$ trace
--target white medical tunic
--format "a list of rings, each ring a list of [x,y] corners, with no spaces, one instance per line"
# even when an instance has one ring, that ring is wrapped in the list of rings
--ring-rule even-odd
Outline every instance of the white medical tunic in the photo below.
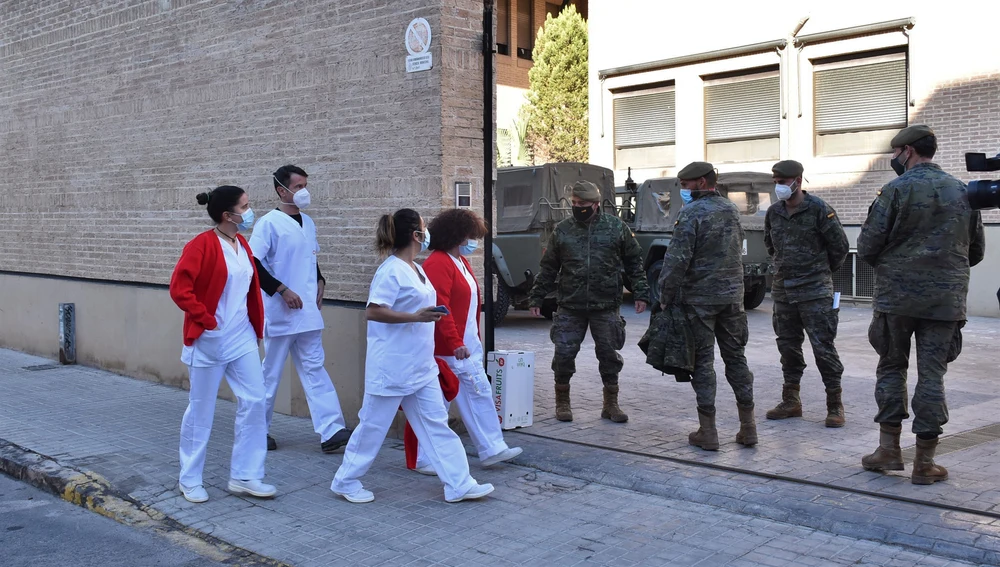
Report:
[[[301,298],[304,306],[300,309],[289,309],[280,294],[269,295],[262,291],[262,295],[265,314],[265,336],[283,336],[324,329],[324,322],[316,301],[318,291],[317,270],[317,256],[319,249],[314,221],[302,212],[302,225],[286,213],[276,209],[269,212],[256,221],[249,243],[254,255],[267,271]]]
[[[385,396],[406,396],[412,394],[438,379],[438,367],[434,357],[434,322],[394,324],[369,321],[367,325],[367,345],[365,379],[365,394]],[[416,271],[409,264],[395,256],[389,256],[379,267],[371,284],[368,304],[380,305],[396,311],[413,313],[423,308],[436,306],[436,291],[420,266],[416,266]]]
[[[242,245],[238,245],[235,250],[230,242],[222,240],[221,235],[218,239],[223,252],[227,270],[227,281],[214,314],[218,325],[215,330],[205,330],[192,346],[183,346],[181,359],[187,366],[200,367],[212,367],[229,363],[249,353],[257,350],[257,337],[249,318],[247,304],[247,297],[253,277],[253,264]]]

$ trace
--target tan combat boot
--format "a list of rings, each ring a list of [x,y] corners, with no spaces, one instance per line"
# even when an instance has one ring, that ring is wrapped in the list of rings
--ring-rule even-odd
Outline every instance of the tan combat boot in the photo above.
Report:
[[[738,406],[738,413],[740,421],[740,429],[736,437],[737,442],[747,447],[751,447],[757,444],[758,440],[754,414],[754,405],[746,407]]]
[[[560,421],[571,422],[573,418],[570,402],[570,384],[556,384],[555,385],[556,411],[556,419]]]
[[[802,416],[802,408],[799,395],[800,385],[787,383],[783,385],[782,396],[782,401],[774,408],[766,412],[767,419],[776,420]]]
[[[916,444],[916,450],[911,477],[912,484],[919,485],[930,485],[939,481],[943,481],[948,479],[948,471],[942,466],[935,464],[933,459],[935,455],[938,439],[923,440],[917,437]]]
[[[616,423],[623,423],[628,421],[628,416],[619,407],[618,402],[619,384],[605,385],[603,389],[604,401],[601,417]]]
[[[715,409],[705,410],[700,407],[697,408],[700,428],[695,432],[689,434],[689,444],[710,451],[717,451],[719,448],[719,443],[718,434],[715,423]]]
[[[880,427],[880,443],[875,452],[862,458],[862,464],[865,470],[880,472],[881,471],[904,470],[904,466],[900,444],[901,425],[891,425],[883,423]]]
[[[832,390],[832,389],[826,390],[827,396],[827,416],[825,422],[825,426],[829,428],[838,428],[845,426],[845,416],[844,409],[841,398],[841,389]]]

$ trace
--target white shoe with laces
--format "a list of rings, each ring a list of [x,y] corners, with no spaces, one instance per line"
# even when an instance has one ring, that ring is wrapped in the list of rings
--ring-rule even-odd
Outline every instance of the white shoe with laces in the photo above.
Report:
[[[242,480],[230,478],[228,485],[228,491],[234,494],[247,494],[261,498],[270,498],[276,496],[276,487],[264,483],[260,480]]]

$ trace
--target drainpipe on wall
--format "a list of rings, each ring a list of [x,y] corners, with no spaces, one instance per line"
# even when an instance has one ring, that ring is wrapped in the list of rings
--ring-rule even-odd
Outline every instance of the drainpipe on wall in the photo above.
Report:
[[[495,127],[493,114],[494,68],[494,56],[495,46],[493,32],[494,4],[492,0],[486,0],[483,19],[483,134],[484,168],[483,172],[484,218],[489,229],[485,235],[484,252],[484,305],[485,319],[484,350],[487,354],[495,349],[493,309],[493,285],[494,281],[492,245],[493,221],[493,191],[495,159],[494,137]],[[484,356],[484,364],[488,357]]]

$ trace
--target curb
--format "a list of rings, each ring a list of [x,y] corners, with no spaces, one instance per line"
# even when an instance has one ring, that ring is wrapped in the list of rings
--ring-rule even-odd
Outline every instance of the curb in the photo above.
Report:
[[[0,472],[58,496],[64,500],[128,526],[151,530],[174,543],[185,547],[205,557],[224,564],[251,567],[291,567],[284,563],[228,543],[218,538],[191,528],[117,490],[105,479],[96,473],[61,464],[57,460],[0,438]]]

